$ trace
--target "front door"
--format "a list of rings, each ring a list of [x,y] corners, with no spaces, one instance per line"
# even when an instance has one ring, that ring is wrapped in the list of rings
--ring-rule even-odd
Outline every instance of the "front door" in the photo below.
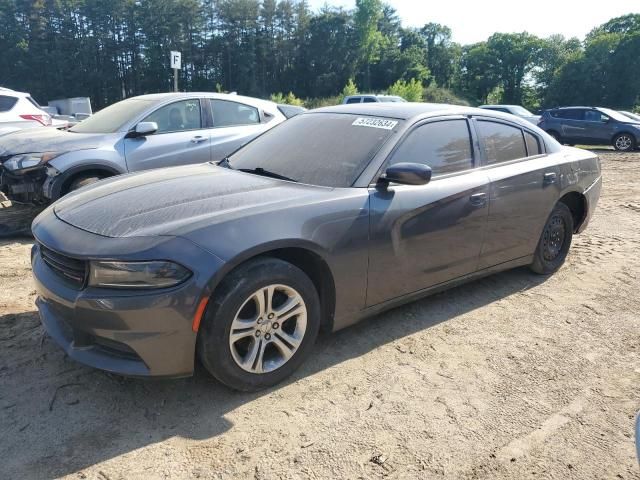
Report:
[[[367,306],[371,306],[474,272],[477,268],[488,216],[488,179],[485,173],[476,169],[469,127],[466,118],[459,117],[427,122],[417,126],[407,135],[388,161],[388,165],[401,162],[425,163],[433,169],[432,181],[424,186],[390,185],[386,188],[370,188],[370,245]]]
[[[149,169],[190,164],[203,163],[211,160],[209,129],[203,129],[200,99],[188,99],[171,103],[159,108],[144,119],[143,122],[156,122],[159,130],[153,134],[142,137],[125,139],[125,154],[128,170],[132,172]]]

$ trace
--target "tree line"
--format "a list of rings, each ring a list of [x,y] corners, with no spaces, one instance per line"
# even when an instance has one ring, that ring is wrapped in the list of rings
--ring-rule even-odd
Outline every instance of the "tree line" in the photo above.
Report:
[[[420,28],[404,28],[395,10],[380,0],[357,0],[353,10],[327,6],[315,12],[303,0],[0,0],[0,85],[29,92],[40,101],[63,97],[90,96],[96,109],[136,94],[170,91],[172,87],[172,73],[169,67],[169,50],[182,51],[183,68],[179,73],[180,89],[192,91],[234,91],[251,96],[288,98],[335,98],[344,89],[357,85],[362,92],[387,91],[394,83],[396,89],[419,87],[425,100],[475,104],[493,102],[525,105],[532,109],[562,105],[598,105],[629,109],[640,105],[640,13],[615,18],[593,30],[585,39],[565,38],[559,34],[543,39],[527,33],[496,33],[483,42],[463,46],[453,41],[449,27],[431,22]]]

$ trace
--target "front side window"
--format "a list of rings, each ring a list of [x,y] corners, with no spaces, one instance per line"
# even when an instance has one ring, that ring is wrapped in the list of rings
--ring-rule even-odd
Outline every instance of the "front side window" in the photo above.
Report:
[[[248,125],[260,123],[260,116],[257,108],[244,104],[236,102],[223,100],[212,99],[211,104],[214,122],[214,128],[221,127]]]
[[[352,104],[361,103],[361,99],[359,98],[349,98],[346,103],[348,104]]]
[[[363,103],[377,103],[376,99],[371,97],[365,97],[363,101]]]
[[[283,177],[301,183],[331,187],[351,187],[378,151],[402,122],[395,119],[332,113],[306,113],[294,117],[270,130],[249,143],[229,157],[228,163],[231,168],[274,176]]]
[[[480,120],[477,124],[480,136],[483,138],[487,164],[493,164],[523,158],[527,156],[523,134],[521,129],[508,125],[500,123]]]
[[[143,120],[145,122],[155,122],[158,126],[157,134],[192,130],[201,129],[201,122],[200,101],[197,99],[190,99],[172,103],[164,106],[152,113]]]
[[[425,164],[430,167],[434,176],[468,170],[474,167],[470,135],[466,119],[433,122],[422,125],[413,130],[396,150],[393,154],[389,165],[404,162]]]
[[[0,112],[7,112],[11,110],[15,105],[16,104],[18,99],[16,97],[4,96],[0,96]]]
[[[587,110],[584,114],[584,119],[585,121],[596,122],[607,122],[609,119],[609,117],[600,112],[596,110]]]

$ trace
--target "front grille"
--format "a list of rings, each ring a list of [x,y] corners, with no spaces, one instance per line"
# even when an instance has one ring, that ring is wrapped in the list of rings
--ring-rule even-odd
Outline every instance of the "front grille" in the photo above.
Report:
[[[43,261],[57,274],[78,288],[83,288],[87,276],[87,262],[66,256],[53,251],[40,244],[40,253]]]

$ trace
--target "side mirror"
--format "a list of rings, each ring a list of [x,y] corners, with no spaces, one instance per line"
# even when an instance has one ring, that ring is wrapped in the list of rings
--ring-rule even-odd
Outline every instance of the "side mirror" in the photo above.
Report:
[[[424,185],[430,182],[432,174],[432,171],[430,167],[426,165],[417,163],[397,163],[385,169],[387,170],[381,175],[380,180],[386,183],[395,183],[407,185]]]
[[[156,122],[141,122],[136,125],[135,129],[129,132],[128,137],[131,138],[144,137],[142,136],[150,135],[158,131],[158,126]]]

